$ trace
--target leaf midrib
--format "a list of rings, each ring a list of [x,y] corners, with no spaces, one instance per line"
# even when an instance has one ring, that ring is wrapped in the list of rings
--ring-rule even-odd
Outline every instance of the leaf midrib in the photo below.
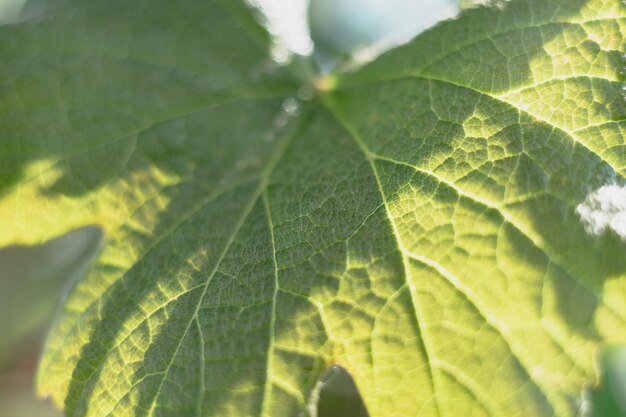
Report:
[[[413,165],[374,154],[366,147],[360,146],[374,158],[386,160],[398,164],[402,164],[425,174],[446,185],[459,194],[479,204],[497,211],[504,220],[529,239],[535,247],[547,256],[555,264],[566,273],[570,278],[574,279],[592,292],[598,299],[602,298],[599,289],[590,285],[586,280],[578,278],[568,266],[568,262],[562,256],[550,243],[534,232],[524,227],[503,207],[497,204],[473,195],[467,192],[448,180],[443,178],[431,171],[423,169]],[[463,85],[449,80],[422,75],[409,75],[400,77],[397,79],[414,78],[419,78],[429,81],[441,82],[461,88],[467,89],[486,96],[503,105],[525,114],[541,123],[544,123],[561,132],[567,136],[574,142],[585,148],[589,152],[597,156],[617,173],[618,169],[601,157],[599,153],[589,148],[574,134],[546,120],[537,117],[498,97],[476,89],[470,86]],[[349,128],[350,135],[354,138],[356,131],[340,114],[328,98],[322,100],[325,105],[336,118],[342,126]],[[613,313],[617,313],[620,309],[618,305],[611,305],[609,300],[605,300],[606,305]],[[382,83],[388,79],[372,81]]]
[[[525,109],[519,107],[505,99],[508,92],[505,92],[499,95],[484,91],[472,86],[463,84],[441,77],[437,77],[427,74],[421,73],[404,74],[382,79],[370,80],[366,82],[355,84],[351,84],[348,86],[360,86],[366,84],[378,84],[391,81],[396,81],[406,79],[421,79],[425,81],[432,81],[450,85],[455,87],[469,90],[473,92],[484,96],[527,116],[532,119],[545,124],[562,133],[587,151],[597,156],[600,160],[608,165],[611,169],[617,173],[621,169],[603,157],[602,152],[591,149],[589,144],[582,140],[575,132],[580,131],[585,129],[585,127],[571,131]]]
[[[188,293],[202,287],[203,289],[196,305],[193,313],[166,368],[162,373],[162,377],[156,390],[148,414],[149,416],[156,406],[162,387],[184,341],[194,321],[198,321],[198,314],[202,305],[213,277],[218,270],[248,217],[259,200],[267,191],[267,187],[272,173],[293,142],[297,139],[299,133],[311,120],[313,113],[312,108],[307,114],[303,114],[295,127],[284,138],[281,145],[277,145],[276,150],[270,158],[261,176],[258,187],[253,191],[249,200],[243,210],[242,214],[234,228],[204,285],[196,286],[183,293]],[[214,199],[210,199],[189,215],[185,221],[181,222],[178,226],[194,216],[192,215]],[[83,397],[87,384],[96,373],[97,369],[85,382],[80,398]],[[272,297],[272,309],[275,309],[277,293],[277,286]],[[102,360],[98,369],[105,363],[105,357],[116,349],[110,349]],[[168,233],[160,240],[164,240],[172,234]],[[202,404],[202,395],[198,401]],[[180,294],[175,297],[179,298],[184,294]],[[274,274],[278,273],[277,266]],[[156,311],[164,306],[160,306]],[[274,330],[270,326],[270,331]],[[276,276],[276,285],[278,281]]]
[[[410,277],[409,259],[416,261],[434,270],[455,288],[458,292],[464,296],[492,328],[496,329],[516,360],[524,369],[530,380],[544,397],[548,405],[559,415],[565,413],[566,407],[555,395],[547,384],[536,380],[529,367],[522,359],[525,356],[520,354],[509,339],[509,335],[504,331],[501,323],[493,321],[474,300],[475,296],[470,297],[471,293],[457,278],[438,262],[424,256],[416,254],[405,248],[396,225],[387,204],[387,199],[374,160],[386,160],[397,164],[402,163],[379,156],[369,150],[360,136],[357,130],[334,104],[329,96],[322,96],[321,101],[324,106],[333,116],[339,125],[343,127],[370,165],[374,177],[391,226],[394,232],[395,241],[402,256],[406,283],[409,289],[419,331],[423,335],[421,339],[427,359],[438,414],[441,416],[440,406],[437,397],[437,385],[434,368],[430,358],[433,356],[426,340],[426,333],[422,325],[423,315],[417,302],[417,295]],[[430,176],[453,189],[461,196],[465,196],[482,205],[487,205],[446,180],[429,171],[420,169],[405,162],[405,165]],[[521,230],[517,229],[516,223],[509,223],[527,237],[538,249],[548,256],[547,252]],[[502,208],[488,205],[502,216],[504,221],[508,221],[507,217]],[[579,282],[585,283],[567,271],[569,276]],[[572,358],[568,357],[574,366],[579,366]],[[597,297],[597,289],[592,290]]]
[[[409,289],[419,333],[422,337],[419,338],[423,348],[430,376],[431,385],[435,401],[435,406],[438,416],[442,416],[441,405],[440,405],[438,384],[435,371],[432,362],[434,356],[432,352],[432,348],[427,340],[425,329],[422,324],[425,322],[424,315],[417,300],[417,296],[414,284],[411,278],[410,268],[407,257],[407,251],[402,242],[399,231],[396,224],[393,219],[390,209],[387,203],[388,199],[386,195],[377,169],[371,153],[367,148],[365,144],[345,122],[338,114],[331,110],[331,112],[337,121],[349,134],[368,162],[376,182],[377,188],[384,205],[386,216],[393,230],[394,238],[402,257],[405,283]]]

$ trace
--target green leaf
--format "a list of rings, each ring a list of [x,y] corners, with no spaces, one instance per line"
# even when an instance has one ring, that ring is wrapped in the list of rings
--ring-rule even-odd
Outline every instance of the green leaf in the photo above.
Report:
[[[48,340],[39,375],[39,392],[50,395],[71,416],[297,416],[313,409],[318,378],[334,363],[350,371],[371,416],[578,416],[583,388],[596,380],[591,353],[600,343],[626,340],[626,246],[615,234],[588,234],[575,209],[592,191],[607,184],[623,182],[626,109],[622,94],[626,10],[621,0],[518,0],[495,7],[473,9],[385,55],[358,72],[315,82],[335,88],[298,105],[299,80],[269,59],[267,37],[243,5],[233,0],[80,1],[49,2],[43,17],[0,29],[0,113],[0,218],[5,219],[0,244],[39,242],[80,225],[98,223],[107,231],[107,244],[89,275],[74,286]]]
[[[3,336],[0,340],[0,370],[4,366],[17,347],[24,342],[25,337],[49,325],[56,307],[56,298],[52,295],[60,293],[62,289],[67,287],[84,273],[86,263],[96,255],[101,237],[97,228],[84,228],[67,234],[44,244],[32,247],[24,247],[16,246],[0,249],[0,332]]]
[[[610,416],[621,417],[626,416],[626,346],[606,346],[601,351],[598,359],[600,370],[600,384],[591,392],[590,399],[590,407],[593,412],[594,417]]]

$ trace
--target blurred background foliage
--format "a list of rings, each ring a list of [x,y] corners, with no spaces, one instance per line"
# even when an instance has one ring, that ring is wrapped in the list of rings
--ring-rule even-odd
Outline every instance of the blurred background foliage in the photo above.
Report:
[[[71,283],[83,273],[86,266],[97,252],[102,238],[100,230],[95,227],[87,227],[72,232],[41,245],[30,247],[17,246],[0,249],[0,417],[43,417],[59,415],[49,404],[35,399],[32,387],[32,382],[46,330],[50,325],[58,302]]]
[[[36,399],[33,393],[33,378],[47,329],[53,320],[55,310],[73,282],[81,276],[102,245],[103,235],[97,227],[88,227],[71,232],[44,244],[32,247],[13,247],[0,249],[0,417],[60,417],[61,413],[45,401]],[[280,62],[288,62],[292,54],[310,56],[323,72],[327,72],[336,66],[352,66],[372,59],[386,50],[405,42],[442,19],[454,17],[462,9],[487,0],[247,0],[262,10],[266,26],[276,39],[274,58]],[[599,385],[585,389],[581,397],[580,417],[626,417],[626,347],[609,346],[598,351]],[[341,368],[333,367],[321,378],[318,417],[367,417],[367,412],[349,374]],[[0,25],[16,23],[23,19],[26,0],[0,0]]]
[[[591,410],[589,414],[594,417],[622,417],[626,416],[626,347],[622,346],[606,346],[600,350],[597,360],[600,377],[600,381],[599,386],[592,391],[589,398]]]
[[[22,8],[26,0],[0,0],[0,24],[8,24],[17,21],[19,21]]]

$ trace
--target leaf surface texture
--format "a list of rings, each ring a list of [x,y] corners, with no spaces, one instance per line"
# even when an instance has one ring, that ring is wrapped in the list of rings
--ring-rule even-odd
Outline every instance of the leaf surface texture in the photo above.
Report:
[[[50,395],[71,416],[297,416],[307,412],[318,377],[331,365],[339,364],[350,371],[372,416],[577,416],[583,387],[594,382],[593,352],[599,343],[626,341],[626,263],[624,243],[613,235],[589,236],[575,211],[591,190],[623,180],[626,107],[622,91],[626,10],[619,0],[523,0],[470,10],[390,52],[355,73],[336,75],[336,88],[292,109],[301,84],[286,67],[279,67],[269,58],[270,40],[244,4],[232,0],[128,1],[49,1],[39,17],[0,29],[0,216],[4,221],[0,244],[37,243],[84,224],[101,224],[108,242],[89,274],[71,289],[51,334],[40,367],[39,392]]]

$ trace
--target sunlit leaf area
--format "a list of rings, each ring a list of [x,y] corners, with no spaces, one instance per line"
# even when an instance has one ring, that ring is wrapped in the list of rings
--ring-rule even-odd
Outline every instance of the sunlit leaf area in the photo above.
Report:
[[[0,0],[0,417],[251,417],[527,417],[625,417],[626,409],[626,4],[621,0],[340,0],[283,1],[273,0]]]

